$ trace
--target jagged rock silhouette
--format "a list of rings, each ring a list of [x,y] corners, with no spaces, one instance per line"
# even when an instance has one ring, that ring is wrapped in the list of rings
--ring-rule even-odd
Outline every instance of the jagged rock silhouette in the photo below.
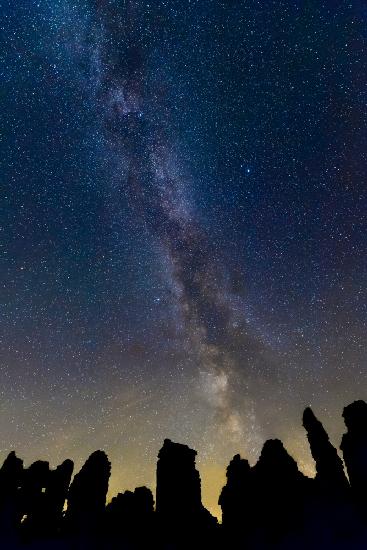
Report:
[[[339,456],[336,449],[331,443],[328,435],[322,424],[316,417],[309,406],[303,413],[303,425],[306,430],[311,452],[316,466],[316,474],[313,484],[309,502],[309,508],[307,518],[308,531],[313,540],[323,540],[325,547],[332,546],[336,547],[337,541],[346,540],[352,528],[352,521],[350,505],[350,485],[345,474],[342,460]]]
[[[308,491],[308,480],[298,469],[297,463],[288,453],[279,439],[265,441],[258,461],[252,469],[252,484],[251,499],[254,504],[253,507],[252,522],[256,532],[256,538],[263,538],[268,541],[277,541],[289,531],[300,529],[302,525],[304,514],[303,508]]]
[[[44,516],[45,536],[48,536],[59,533],[62,524],[63,514],[63,510],[67,495],[72,474],[73,473],[74,465],[72,461],[67,459],[54,470],[50,471],[48,483],[45,493],[45,507],[43,515]]]
[[[343,435],[340,447],[343,453],[344,460],[347,470],[353,494],[359,506],[367,510],[367,403],[361,400],[357,400],[343,409],[343,416],[347,429],[347,433]]]
[[[154,500],[152,492],[146,487],[138,487],[133,491],[127,491],[117,494],[106,507],[105,522],[105,527],[111,547],[115,548],[128,547],[145,548],[149,547],[156,536],[155,530],[154,513]]]
[[[163,446],[159,452],[157,466],[156,510],[158,514],[173,518],[182,516],[199,514],[202,509],[201,496],[201,483],[199,473],[196,469],[195,464],[196,451],[183,444],[175,443],[168,439],[165,439]]]
[[[11,451],[5,460],[0,470],[0,507],[4,506],[10,498],[16,496],[23,480],[23,460],[17,457],[15,451]]]
[[[323,426],[309,407],[304,411],[303,422],[316,468],[316,477],[311,479],[300,472],[296,462],[288,453],[279,439],[266,441],[256,464],[251,467],[246,459],[235,454],[227,469],[227,480],[218,500],[224,517],[221,526],[202,504],[200,475],[196,467],[196,451],[185,445],[166,439],[158,455],[157,470],[156,509],[152,492],[146,486],[119,493],[106,506],[106,499],[111,468],[107,455],[102,450],[92,453],[70,484],[74,463],[67,459],[54,470],[50,470],[48,462],[38,460],[25,469],[13,450],[5,460],[0,470],[0,548],[7,550],[29,549],[88,550],[185,550],[190,549],[301,550],[361,550],[367,548],[367,404],[363,401],[356,401],[344,408],[343,414],[347,430],[342,439],[341,447],[349,479],[345,475],[343,463]]]
[[[226,474],[227,482],[223,488],[218,502],[222,510],[222,525],[230,530],[242,530],[244,521],[248,514],[247,508],[251,505],[248,498],[251,482],[251,469],[248,461],[242,458],[237,453],[233,458],[229,464]]]
[[[14,451],[11,451],[5,460],[0,470],[0,530],[5,539],[13,536],[22,518],[19,503],[19,496],[20,490],[23,480],[23,460],[17,457]]]
[[[33,538],[41,535],[43,530],[44,515],[46,507],[46,489],[49,479],[49,463],[45,461],[37,461],[32,464],[24,472],[22,485],[19,497],[21,511],[23,520],[22,523],[23,532],[29,537]]]
[[[311,453],[316,465],[316,481],[319,486],[321,491],[333,494],[340,493],[344,494],[349,488],[349,484],[344,472],[343,463],[334,446],[330,443],[328,435],[320,421],[316,417],[310,407],[307,407],[303,414],[303,425],[307,432],[307,436],[310,446]]]
[[[199,547],[203,537],[210,537],[210,531],[216,528],[216,519],[204,507],[201,500],[201,479],[195,465],[196,451],[183,444],[175,443],[165,438],[163,446],[158,453],[156,496],[156,511],[160,525],[170,526],[169,533],[170,537],[177,537],[175,542],[178,547]]]
[[[88,532],[97,532],[104,515],[111,465],[105,452],[98,450],[91,454],[81,469],[75,476],[69,490],[67,501],[67,509],[65,517],[66,529],[72,534]]]

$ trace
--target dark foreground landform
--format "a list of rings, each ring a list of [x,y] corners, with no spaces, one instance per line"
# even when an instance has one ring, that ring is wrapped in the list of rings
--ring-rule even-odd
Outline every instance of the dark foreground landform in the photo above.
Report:
[[[195,465],[196,450],[166,439],[158,455],[157,472],[156,505],[151,491],[144,486],[119,494],[106,504],[111,465],[106,454],[99,450],[93,453],[72,480],[73,462],[67,459],[53,471],[46,461],[36,461],[27,469],[23,469],[23,461],[11,451],[0,470],[0,549],[118,549],[122,550],[149,549],[175,550],[180,549],[367,549],[367,404],[363,401],[356,401],[344,408],[343,415],[347,431],[342,438],[341,447],[344,465],[321,423],[309,407],[304,411],[303,422],[316,466],[316,478],[308,478],[300,472],[295,461],[277,439],[265,441],[259,460],[253,467],[237,454],[227,467],[227,481],[218,499],[223,515],[222,525],[202,506],[200,477]]]

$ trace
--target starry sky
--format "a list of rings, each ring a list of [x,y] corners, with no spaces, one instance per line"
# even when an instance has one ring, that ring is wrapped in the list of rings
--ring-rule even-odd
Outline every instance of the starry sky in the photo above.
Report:
[[[112,461],[111,493],[144,484],[154,488],[156,456],[165,436],[197,448],[204,504],[217,514],[217,500],[229,459],[238,451],[254,464],[265,439],[279,436],[307,474],[314,469],[301,423],[303,407],[311,405],[338,446],[342,432],[341,408],[356,398],[366,398],[367,314],[366,66],[367,8],[363,0],[13,0],[1,0],[1,264],[0,459],[14,448],[27,462],[48,457],[52,466],[67,457],[75,459],[77,469],[93,449],[104,448]]]

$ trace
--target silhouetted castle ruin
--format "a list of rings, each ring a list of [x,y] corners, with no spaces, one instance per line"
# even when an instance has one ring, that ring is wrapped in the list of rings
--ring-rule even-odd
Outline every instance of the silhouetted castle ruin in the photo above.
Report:
[[[200,476],[195,463],[196,451],[166,438],[158,454],[155,504],[151,490],[143,486],[117,495],[106,504],[111,465],[105,452],[98,450],[91,454],[79,472],[72,478],[74,464],[68,459],[52,471],[48,462],[38,460],[25,469],[13,450],[5,460],[0,470],[0,548],[12,550],[24,548],[37,549],[104,549],[109,550],[160,549],[164,550],[203,549],[348,549],[367,549],[367,404],[363,401],[356,401],[344,408],[343,415],[347,431],[342,437],[341,448],[344,462],[330,441],[326,430],[309,407],[303,412],[303,422],[316,468],[315,478],[308,478],[300,470],[279,439],[266,440],[257,462],[253,467],[237,453],[230,462],[226,474],[227,479],[219,497],[219,504],[222,510],[222,524],[218,522],[202,504]]]

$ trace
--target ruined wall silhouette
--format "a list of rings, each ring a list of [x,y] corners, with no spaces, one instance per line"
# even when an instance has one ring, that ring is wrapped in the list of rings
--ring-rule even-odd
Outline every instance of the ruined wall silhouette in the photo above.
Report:
[[[151,491],[146,486],[119,493],[106,504],[111,465],[105,452],[100,450],[91,454],[72,481],[73,462],[67,459],[55,469],[50,469],[48,462],[38,460],[25,469],[22,461],[12,450],[0,469],[0,548],[12,550],[24,548],[55,549],[157,550],[210,549],[350,549],[361,550],[367,548],[367,404],[363,401],[356,401],[344,408],[343,415],[347,431],[342,437],[341,448],[345,464],[329,440],[327,432],[309,407],[303,412],[303,423],[316,468],[315,478],[309,478],[300,472],[296,462],[288,453],[279,439],[266,440],[256,465],[252,466],[237,453],[230,462],[226,474],[227,479],[219,497],[222,514],[222,525],[202,505],[200,476],[195,463],[196,451],[166,438],[158,455],[157,470],[156,505]]]

